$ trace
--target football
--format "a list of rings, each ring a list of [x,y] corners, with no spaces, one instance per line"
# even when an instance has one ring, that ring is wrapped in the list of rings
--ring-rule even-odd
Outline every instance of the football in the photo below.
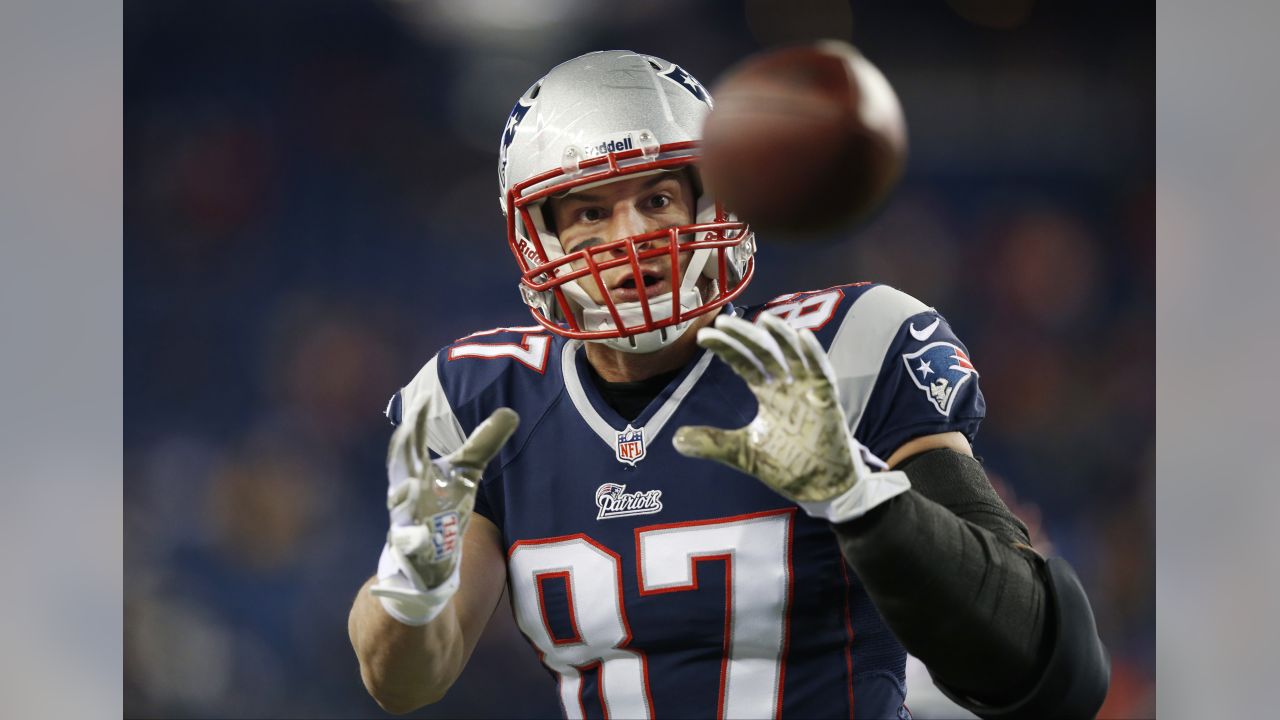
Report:
[[[759,230],[780,232],[784,238],[823,234],[849,227],[870,215],[885,199],[903,172],[907,145],[905,124],[899,100],[883,74],[851,45],[837,41],[823,41],[815,44],[766,51],[748,57],[724,73],[711,91],[716,104],[704,123],[702,164],[703,181],[728,209]]]

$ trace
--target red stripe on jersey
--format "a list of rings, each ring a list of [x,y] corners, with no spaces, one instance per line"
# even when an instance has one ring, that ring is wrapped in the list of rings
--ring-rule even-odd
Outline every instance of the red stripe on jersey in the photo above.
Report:
[[[837,543],[837,552],[839,559],[839,564],[845,587],[844,595],[845,599],[844,621],[847,635],[847,641],[845,649],[845,655],[847,671],[847,682],[849,702],[849,719],[854,720],[853,666],[852,655],[852,647],[854,636],[851,619],[850,598],[851,587],[845,559]]]

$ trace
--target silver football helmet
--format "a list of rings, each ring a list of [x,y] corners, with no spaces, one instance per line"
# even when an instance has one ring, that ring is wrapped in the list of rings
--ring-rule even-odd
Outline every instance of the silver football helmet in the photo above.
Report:
[[[625,352],[653,352],[672,342],[688,328],[693,318],[716,309],[741,294],[753,275],[755,240],[749,227],[724,211],[698,180],[696,166],[703,121],[713,105],[710,95],[694,77],[670,61],[625,50],[593,52],[560,64],[531,86],[515,104],[502,134],[499,160],[500,202],[506,217],[509,243],[521,270],[520,293],[539,324],[569,338],[601,342]],[[542,213],[545,200],[619,179],[685,168],[693,174],[696,205],[695,221],[567,253]],[[600,272],[657,258],[669,254],[674,270],[670,293],[650,299],[644,291],[636,301],[614,303]],[[578,283],[584,278],[601,288],[605,303],[596,303]],[[678,257],[691,252],[687,269],[680,273]]]

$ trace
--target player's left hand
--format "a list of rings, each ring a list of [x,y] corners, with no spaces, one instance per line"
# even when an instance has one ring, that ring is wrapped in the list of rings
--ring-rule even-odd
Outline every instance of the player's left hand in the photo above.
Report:
[[[837,523],[852,519],[911,487],[904,473],[886,470],[886,465],[851,435],[837,395],[834,371],[819,342],[809,330],[797,330],[766,311],[753,323],[728,315],[719,316],[712,327],[699,330],[697,344],[714,352],[743,378],[758,401],[758,414],[747,426],[731,430],[702,426],[679,427],[673,439],[675,449],[686,456],[711,459],[757,477],[775,491],[799,504],[808,514]]]

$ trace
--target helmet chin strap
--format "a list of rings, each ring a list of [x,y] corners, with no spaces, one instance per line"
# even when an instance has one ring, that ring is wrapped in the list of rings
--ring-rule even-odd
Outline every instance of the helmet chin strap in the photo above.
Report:
[[[602,339],[594,341],[616,350],[629,353],[648,353],[657,351],[673,343],[690,327],[692,319],[674,325],[624,337]],[[688,266],[682,275],[679,297],[682,314],[695,309],[703,305],[703,295],[698,285],[712,253],[710,250],[698,250],[693,253]],[[577,287],[586,301],[580,303],[584,327],[589,330],[611,330],[616,328],[613,317],[606,308],[599,306]],[[640,325],[644,323],[643,309],[639,300],[615,306],[624,326]],[[649,301],[650,316],[656,321],[673,317],[671,293],[659,299]]]
[[[597,340],[592,341],[622,352],[633,353],[650,353],[668,346],[681,336],[692,324],[692,319],[678,324],[630,336]],[[598,306],[583,309],[582,316],[584,327],[590,330],[612,329],[616,327],[612,316],[607,309]],[[617,305],[617,313],[625,326],[644,323],[643,310],[640,303],[636,301]],[[650,301],[650,316],[655,320],[663,320],[673,317],[671,298],[667,297],[661,300]],[[702,304],[702,292],[696,287],[681,291],[681,309],[686,310],[695,308]]]

